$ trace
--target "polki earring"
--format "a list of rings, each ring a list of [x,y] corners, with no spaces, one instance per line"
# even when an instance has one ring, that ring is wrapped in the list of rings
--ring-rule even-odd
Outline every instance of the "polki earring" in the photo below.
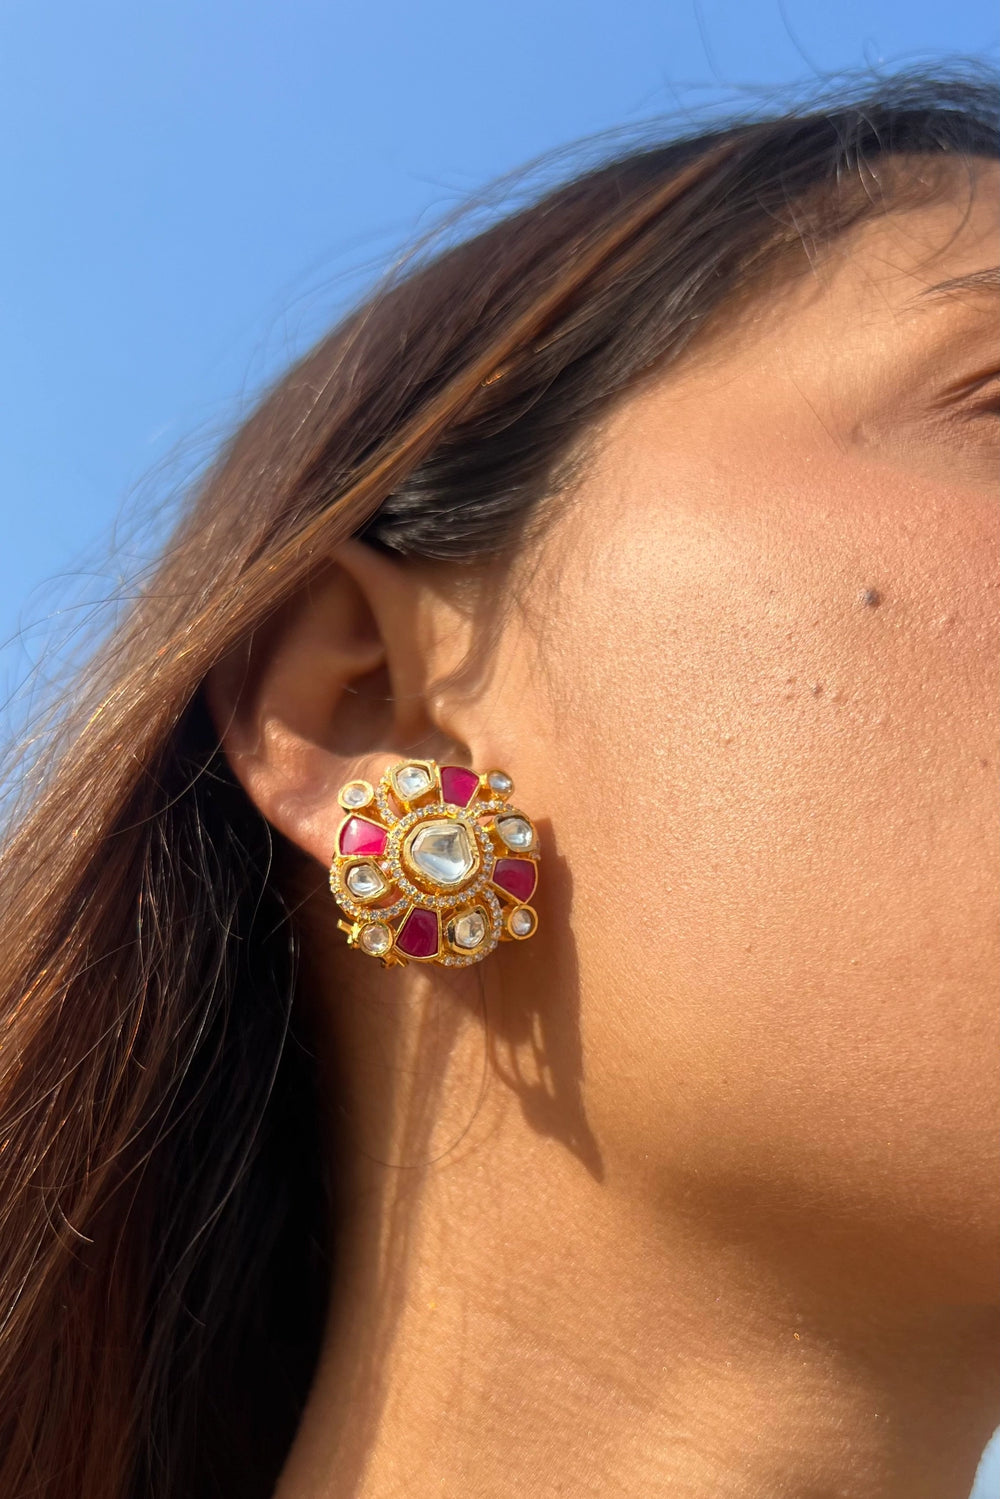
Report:
[[[482,773],[424,759],[401,761],[387,769],[376,787],[364,780],[348,781],[337,796],[345,815],[339,827],[329,876],[332,895],[349,920],[337,922],[350,946],[379,959],[384,967],[419,961],[457,968],[479,962],[505,940],[526,940],[537,930],[537,914],[530,903],[537,887],[539,852],[537,833],[530,819],[509,802],[514,789],[510,776],[498,769]]]

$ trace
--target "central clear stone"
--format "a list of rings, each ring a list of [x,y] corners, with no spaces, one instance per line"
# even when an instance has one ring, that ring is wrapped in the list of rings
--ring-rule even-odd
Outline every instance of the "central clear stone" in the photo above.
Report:
[[[462,884],[478,867],[478,854],[470,834],[463,825],[452,821],[436,820],[419,825],[407,840],[404,851],[405,860],[412,870],[440,885],[453,886]]]

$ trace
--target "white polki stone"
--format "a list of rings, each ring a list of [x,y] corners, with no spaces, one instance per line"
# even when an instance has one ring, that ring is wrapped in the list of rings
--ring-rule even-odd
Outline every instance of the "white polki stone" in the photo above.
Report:
[[[389,928],[380,923],[372,923],[363,928],[360,935],[360,944],[365,951],[372,955],[381,955],[388,951],[392,941],[392,936]]]
[[[535,927],[535,918],[531,910],[525,907],[520,907],[513,911],[509,919],[509,927],[512,933],[519,937],[525,937],[531,934]]]
[[[498,834],[509,849],[517,851],[524,851],[530,848],[534,839],[534,831],[530,823],[525,818],[517,816],[499,818],[495,824]]]
[[[464,950],[471,950],[480,946],[487,936],[488,929],[486,919],[481,911],[473,910],[460,917],[454,922],[452,930],[452,939],[455,945]]]
[[[366,805],[373,795],[372,790],[363,782],[350,782],[342,788],[340,799],[344,806],[350,808],[358,808]]]
[[[427,822],[417,828],[405,845],[404,856],[407,863],[418,873],[438,884],[452,886],[463,884],[476,869],[478,862],[478,855],[469,833],[462,824],[442,819]]]
[[[503,796],[509,795],[513,790],[513,783],[511,777],[502,771],[492,771],[487,778],[487,783],[492,790]]]
[[[380,870],[375,865],[368,863],[359,863],[350,868],[345,877],[345,883],[349,891],[356,897],[369,900],[384,892],[388,885]]]
[[[396,772],[394,777],[397,788],[407,800],[411,799],[427,791],[431,785],[431,780],[426,770],[420,766],[412,765],[407,766]]]

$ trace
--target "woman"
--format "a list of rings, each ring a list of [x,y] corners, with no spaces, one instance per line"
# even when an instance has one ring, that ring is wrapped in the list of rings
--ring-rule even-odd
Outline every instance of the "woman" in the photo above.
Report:
[[[965,1496],[997,1412],[996,1030],[996,354],[991,306],[997,258],[995,91],[990,82],[907,78],[868,94],[641,150],[592,170],[385,286],[283,379],[225,450],[67,716],[4,859],[2,1493],[78,1499],[365,1496]],[[495,878],[479,930],[512,938],[465,962],[450,907],[427,950],[388,919],[386,839],[409,808],[426,841],[394,844],[419,893],[495,869],[504,814],[526,825],[523,932]],[[469,807],[440,783],[441,766],[473,769]]]

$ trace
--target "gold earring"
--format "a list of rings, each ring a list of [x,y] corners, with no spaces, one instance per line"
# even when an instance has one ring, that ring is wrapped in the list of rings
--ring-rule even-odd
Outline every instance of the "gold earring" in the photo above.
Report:
[[[388,768],[376,787],[364,780],[351,780],[341,788],[337,798],[346,815],[339,827],[329,878],[332,895],[350,920],[337,922],[349,945],[377,958],[386,967],[417,961],[458,968],[483,960],[503,940],[526,940],[537,930],[537,915],[530,902],[537,885],[539,853],[537,833],[530,819],[510,804],[513,780],[500,769],[483,773],[426,759],[401,761]]]

